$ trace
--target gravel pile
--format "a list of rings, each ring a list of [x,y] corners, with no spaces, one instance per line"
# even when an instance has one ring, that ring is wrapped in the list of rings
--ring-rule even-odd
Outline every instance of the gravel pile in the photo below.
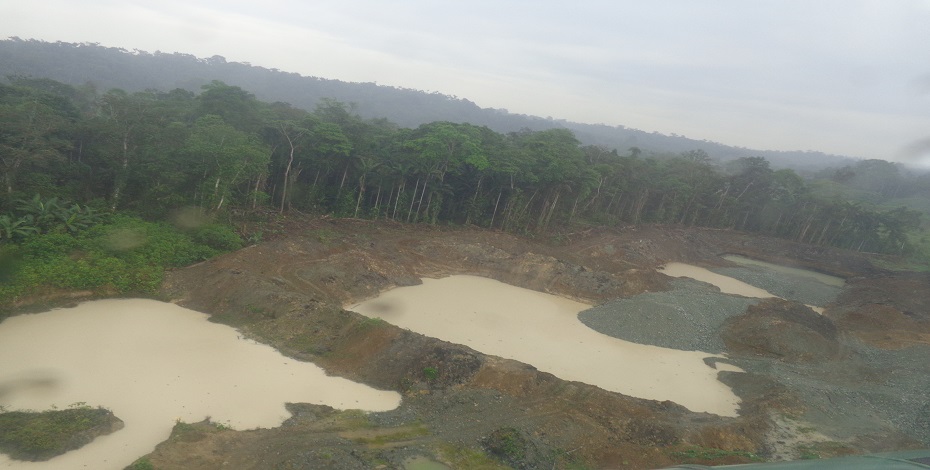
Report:
[[[628,341],[682,350],[697,350],[716,354],[724,352],[724,345],[718,334],[718,329],[728,318],[744,313],[748,307],[759,300],[723,294],[708,284],[684,278],[672,280],[672,290],[663,292],[645,293],[630,298],[614,300],[579,313],[578,319],[589,327],[601,333]]]
[[[728,361],[748,372],[768,376],[789,388],[806,406],[804,420],[816,423],[818,428],[841,440],[851,440],[863,436],[879,436],[895,430],[930,445],[930,347],[914,346],[899,350],[883,350],[866,345],[849,336],[841,335],[838,339],[846,353],[839,359],[798,363],[749,357],[731,357]],[[579,318],[584,324],[601,333],[629,341],[683,350],[698,350],[716,354],[725,352],[725,347],[718,335],[719,329],[728,318],[745,313],[748,307],[760,300],[722,294],[713,286],[686,278],[672,280],[670,291],[641,294],[630,298],[611,301],[580,313]],[[733,277],[788,299],[812,305],[826,305],[834,301],[842,288],[825,284],[807,277],[789,275],[755,267],[712,269],[717,273]]]

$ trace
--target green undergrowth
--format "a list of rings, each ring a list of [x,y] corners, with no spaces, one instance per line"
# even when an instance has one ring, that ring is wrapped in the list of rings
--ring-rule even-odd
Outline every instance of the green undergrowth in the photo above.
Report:
[[[725,461],[728,463],[736,463],[736,461],[740,461],[744,463],[753,462],[761,462],[765,460],[752,452],[735,450],[727,450],[697,446],[692,446],[676,451],[670,452],[669,455],[674,458],[680,460],[684,463],[691,463],[706,464],[712,461]]]
[[[472,448],[448,443],[440,444],[439,451],[443,461],[447,462],[454,468],[458,468],[480,470],[502,470],[512,468],[499,462],[484,452]]]
[[[81,435],[87,433],[97,427],[106,426],[110,419],[110,413],[107,409],[77,405],[64,410],[30,411],[17,411],[0,413],[0,451],[17,460],[36,461],[43,461],[77,448],[91,441],[94,436],[86,436],[82,440]]]
[[[186,266],[241,247],[241,240],[229,227],[214,224],[183,230],[165,223],[144,221],[136,217],[116,214],[105,223],[98,224],[76,233],[54,232],[32,235],[21,240],[0,245],[0,306],[7,305],[25,296],[38,295],[49,289],[72,290],[98,290],[111,294],[152,294],[161,286],[164,272],[168,268]]]
[[[196,423],[188,423],[178,420],[172,430],[169,440],[185,442],[196,442],[205,438],[210,434],[216,433],[230,429],[226,424],[212,422],[208,420]]]

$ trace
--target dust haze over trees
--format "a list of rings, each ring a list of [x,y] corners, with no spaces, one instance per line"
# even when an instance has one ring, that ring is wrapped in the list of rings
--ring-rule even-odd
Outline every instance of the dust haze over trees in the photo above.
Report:
[[[198,58],[190,54],[134,51],[91,44],[51,43],[13,38],[0,41],[0,76],[13,74],[45,77],[76,86],[93,83],[101,90],[120,88],[128,92],[180,89],[199,93],[202,87],[217,79],[249,91],[263,101],[288,103],[297,108],[312,110],[326,99],[357,103],[356,113],[365,119],[385,118],[402,127],[413,128],[436,121],[467,122],[505,134],[526,129],[537,131],[558,128],[571,130],[582,143],[620,149],[639,148],[643,156],[670,158],[700,147],[722,162],[744,157],[763,156],[776,168],[793,168],[799,171],[814,171],[852,163],[850,158],[818,152],[755,150],[677,135],[665,135],[622,126],[577,123],[558,119],[515,114],[502,109],[482,108],[469,100],[440,93],[366,83],[353,83],[292,73],[229,61],[222,57]]]
[[[323,99],[312,113],[281,103],[263,103],[244,89],[213,80],[197,94],[183,90],[134,92],[111,90],[101,93],[90,87],[80,89],[52,81],[16,77],[0,88],[0,177],[0,210],[8,225],[17,224],[16,237],[9,228],[5,239],[25,238],[30,219],[16,213],[17,204],[36,195],[65,199],[105,211],[129,211],[151,220],[160,220],[179,207],[195,207],[207,214],[240,214],[253,210],[296,211],[414,223],[467,224],[507,231],[533,234],[584,226],[652,223],[727,228],[862,251],[902,254],[914,251],[921,215],[917,210],[880,204],[909,197],[919,201],[930,195],[929,178],[901,173],[896,165],[875,160],[828,171],[815,180],[806,180],[790,169],[772,169],[766,158],[746,156],[718,167],[705,151],[696,150],[660,159],[642,156],[636,147],[624,152],[583,144],[567,129],[527,130],[502,134],[481,126],[440,121],[405,129],[385,120],[362,119],[349,104]]]

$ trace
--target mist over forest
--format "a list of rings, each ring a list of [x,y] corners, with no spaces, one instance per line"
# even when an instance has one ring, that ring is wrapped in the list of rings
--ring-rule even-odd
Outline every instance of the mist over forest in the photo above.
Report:
[[[466,98],[369,83],[356,83],[299,74],[229,61],[220,56],[199,58],[189,54],[128,50],[91,44],[54,43],[14,38],[0,42],[0,76],[19,75],[49,78],[76,86],[92,83],[101,91],[117,88],[132,92],[150,89],[165,91],[178,88],[196,92],[214,80],[241,87],[263,101],[289,103],[297,108],[312,110],[324,99],[334,99],[354,106],[353,110],[364,118],[385,118],[403,127],[412,127],[436,121],[467,123],[484,126],[501,133],[558,128],[570,129],[582,143],[626,151],[633,146],[641,149],[646,155],[662,158],[697,149],[705,151],[716,160],[727,161],[742,157],[760,156],[769,160],[774,168],[792,168],[799,171],[812,171],[854,163],[853,158],[813,151],[778,151],[744,148],[678,135],[668,135],[620,126],[569,122],[556,116],[542,117],[514,114],[502,109],[482,108]],[[604,103],[605,106],[623,107],[625,103]]]
[[[185,265],[262,239],[261,229],[235,229],[238,220],[292,212],[437,225],[467,225],[533,236],[556,236],[592,227],[637,224],[667,224],[731,229],[849,250],[907,256],[925,263],[930,252],[926,215],[930,212],[930,176],[881,160],[853,160],[810,153],[760,152],[627,129],[581,125],[480,108],[470,101],[441,94],[316,78],[229,62],[220,57],[199,59],[189,55],[135,52],[97,46],[14,40],[0,42],[0,128],[0,255],[29,261],[22,270],[0,273],[14,279],[0,290],[0,298],[12,299],[45,282],[64,289],[113,284],[120,291],[151,291],[158,284],[162,267]],[[120,231],[145,234],[148,251],[112,250],[100,241]],[[191,229],[170,224],[182,210],[214,222]],[[84,254],[78,260],[68,255],[76,248]]]

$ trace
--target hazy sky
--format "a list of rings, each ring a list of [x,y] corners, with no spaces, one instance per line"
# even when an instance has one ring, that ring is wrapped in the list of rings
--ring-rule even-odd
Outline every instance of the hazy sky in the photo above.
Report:
[[[930,43],[930,0],[672,0],[634,1],[472,0],[465,2],[414,0],[298,0],[132,1],[110,0],[0,0],[0,35],[51,41],[84,42],[148,51],[183,52],[202,57],[221,55],[230,60],[327,78],[369,82],[439,92],[469,99],[481,106],[590,123],[607,123],[760,149],[813,150],[870,158],[930,161]]]

